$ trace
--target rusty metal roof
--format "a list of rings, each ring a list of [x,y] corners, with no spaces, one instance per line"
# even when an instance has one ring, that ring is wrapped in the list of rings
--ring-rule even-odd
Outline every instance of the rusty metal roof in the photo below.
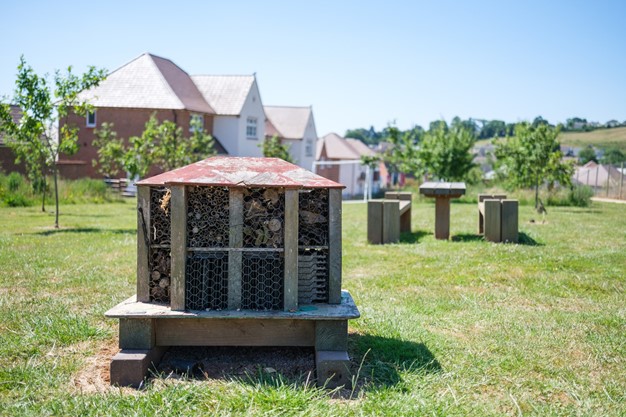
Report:
[[[273,187],[296,188],[346,188],[341,184],[327,179],[298,166],[278,158],[234,157],[216,156],[140,181],[136,185],[189,185],[212,186],[241,187]]]

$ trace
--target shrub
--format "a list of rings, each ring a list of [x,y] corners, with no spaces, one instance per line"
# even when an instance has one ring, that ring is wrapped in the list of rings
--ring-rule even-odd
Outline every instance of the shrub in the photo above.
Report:
[[[576,185],[570,190],[569,195],[569,200],[573,206],[582,207],[588,207],[591,202],[591,198],[594,194],[592,188],[586,185]]]
[[[15,192],[23,185],[24,181],[23,177],[18,173],[16,172],[11,172],[7,177],[7,187],[10,192]]]

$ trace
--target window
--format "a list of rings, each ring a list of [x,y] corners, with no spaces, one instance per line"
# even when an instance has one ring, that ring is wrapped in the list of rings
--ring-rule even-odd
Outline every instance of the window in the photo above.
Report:
[[[203,115],[199,114],[191,114],[190,118],[190,122],[189,131],[192,133],[197,131],[201,133],[204,129],[204,120]]]
[[[96,110],[89,112],[86,117],[86,127],[95,127],[96,125]]]
[[[249,139],[257,139],[257,118],[253,117],[248,117],[247,119],[246,132],[246,137]]]
[[[305,156],[309,157],[313,156],[313,147],[312,140],[308,139],[307,139],[305,143]]]

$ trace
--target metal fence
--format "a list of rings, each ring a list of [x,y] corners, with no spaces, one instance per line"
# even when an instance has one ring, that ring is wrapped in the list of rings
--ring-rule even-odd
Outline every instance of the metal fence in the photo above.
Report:
[[[581,167],[577,167],[573,179],[575,184],[585,185],[589,186],[593,190],[596,197],[616,199],[626,199],[626,189],[625,182],[626,172],[624,162],[618,165],[598,164],[591,162]]]

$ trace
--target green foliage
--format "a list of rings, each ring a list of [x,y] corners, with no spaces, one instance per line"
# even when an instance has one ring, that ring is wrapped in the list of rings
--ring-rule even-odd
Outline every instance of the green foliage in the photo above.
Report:
[[[55,227],[58,227],[58,217],[59,209],[56,162],[60,153],[71,155],[79,149],[76,141],[78,128],[68,123],[68,116],[71,112],[85,116],[91,108],[87,103],[78,99],[78,95],[81,91],[98,85],[105,77],[105,71],[90,67],[86,73],[81,76],[74,75],[69,66],[65,75],[55,71],[53,92],[46,78],[38,76],[21,56],[19,64],[13,103],[20,107],[22,117],[19,123],[14,122],[8,112],[9,107],[6,103],[0,107],[0,128],[7,136],[6,142],[16,154],[18,162],[24,161],[30,179],[34,182],[45,182],[47,173],[52,172],[55,192]],[[42,192],[42,209],[45,210],[45,192]],[[53,133],[58,124],[58,137]],[[45,191],[48,188],[44,185],[41,189]]]
[[[213,137],[204,129],[201,119],[197,118],[192,118],[190,125],[191,125],[192,134],[189,140],[189,163],[191,163],[216,155],[215,144]]]
[[[281,143],[279,138],[276,135],[268,139],[267,138],[259,145],[262,149],[264,157],[274,157],[282,159],[288,162],[293,162],[289,153],[289,146]]]
[[[123,139],[117,137],[117,133],[113,129],[115,124],[104,122],[99,129],[94,130],[95,138],[92,145],[97,148],[98,160],[92,160],[93,166],[97,166],[100,173],[106,177],[112,178],[123,169],[122,162],[125,150]]]
[[[156,148],[159,133],[158,128],[158,121],[154,113],[146,123],[141,136],[134,136],[129,139],[129,146],[124,153],[121,162],[125,169],[129,174],[130,178],[144,177],[152,165],[156,162],[157,158]]]
[[[444,124],[440,123],[427,132],[420,144],[420,148],[417,154],[428,174],[444,181],[462,181],[467,179],[470,172],[475,166],[472,161],[473,156],[470,151],[475,141],[473,133],[462,125],[458,124],[451,128],[447,128]]]
[[[609,147],[605,152],[601,160],[603,164],[608,164],[612,165],[619,164],[626,161],[626,154],[619,149],[614,147]]]
[[[99,161],[93,161],[94,166],[99,166],[99,172],[105,175],[110,176],[122,169],[128,172],[131,178],[144,177],[152,166],[156,165],[166,171],[174,169],[216,154],[213,138],[204,129],[199,119],[195,118],[191,120],[192,133],[190,137],[184,137],[182,128],[172,121],[166,120],[160,124],[154,112],[145,125],[141,136],[134,136],[128,139],[128,146],[125,146],[123,139],[117,137],[117,133],[113,129],[113,124],[103,123],[101,129],[97,130],[94,144],[98,149]]]
[[[385,129],[386,133],[384,141],[390,144],[386,151],[379,157],[387,166],[391,172],[400,172],[420,175],[423,171],[423,166],[418,156],[417,138],[414,131],[407,131],[403,132],[394,125],[390,125]],[[371,165],[375,159],[365,157],[362,162]]]
[[[569,190],[569,194],[568,199],[571,205],[579,207],[588,207],[591,203],[591,198],[594,194],[593,190],[590,186],[584,185],[576,185]]]
[[[12,172],[8,175],[7,179],[7,183],[8,189],[11,193],[16,191],[23,185],[24,181],[23,177],[18,173],[16,172]]]
[[[579,163],[583,165],[589,162],[590,161],[598,162],[598,159],[596,153],[594,149],[591,145],[588,145],[579,152]]]
[[[571,186],[571,178],[573,171],[573,164],[562,161],[562,155],[557,138],[559,130],[546,124],[540,124],[534,127],[527,123],[519,123],[516,128],[514,137],[508,137],[504,140],[494,141],[496,161],[496,171],[507,187],[512,188],[535,188],[535,205],[538,205],[538,196],[540,184],[546,183],[550,189],[557,183],[563,186]]]
[[[183,137],[182,128],[172,121],[166,120],[156,127],[157,133],[156,135],[155,154],[156,163],[165,171],[169,171],[173,169],[187,164],[189,160],[189,156],[187,151],[189,146],[188,142]]]
[[[86,179],[78,180],[63,180],[59,181],[59,200],[61,204],[96,203],[103,203],[115,201],[119,201],[121,197],[112,193],[102,180]],[[34,206],[37,202],[37,198],[43,192],[37,185],[29,181],[18,173],[13,172],[7,175],[0,175],[0,206],[21,207],[27,207]],[[44,193],[50,198],[51,190],[47,189]]]

